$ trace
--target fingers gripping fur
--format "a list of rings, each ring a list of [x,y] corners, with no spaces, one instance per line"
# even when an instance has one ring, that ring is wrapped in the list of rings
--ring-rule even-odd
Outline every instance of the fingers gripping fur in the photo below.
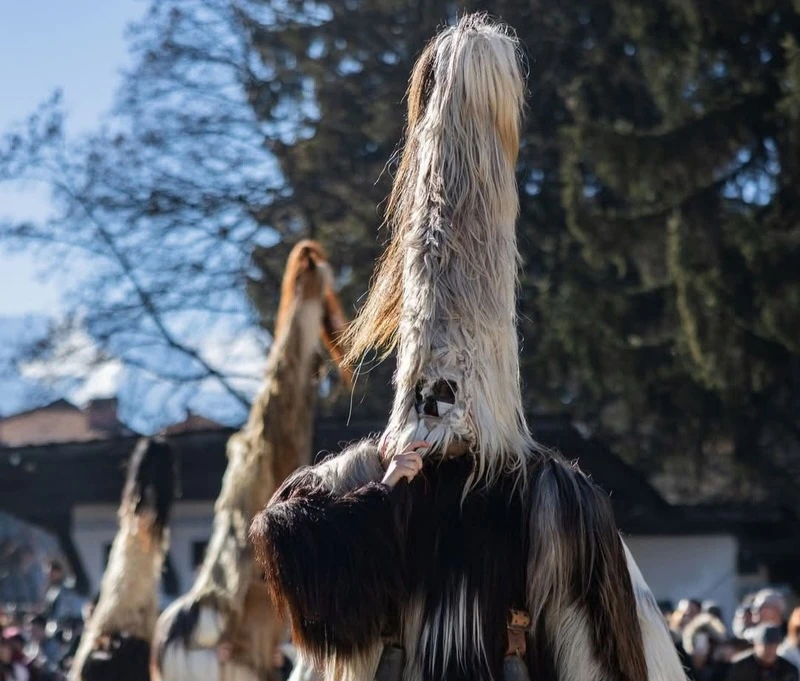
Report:
[[[623,546],[618,535],[608,499],[576,468],[556,458],[549,458],[538,467],[531,482],[530,537],[530,558],[527,578],[528,604],[533,618],[535,639],[544,643],[541,659],[535,661],[534,667],[555,668],[561,681],[585,681],[597,679],[613,679],[621,681],[642,681],[648,677],[632,586],[628,574]]]
[[[663,616],[632,555],[623,541],[627,566],[635,595],[639,622],[642,634],[649,681],[683,681],[687,678]]]

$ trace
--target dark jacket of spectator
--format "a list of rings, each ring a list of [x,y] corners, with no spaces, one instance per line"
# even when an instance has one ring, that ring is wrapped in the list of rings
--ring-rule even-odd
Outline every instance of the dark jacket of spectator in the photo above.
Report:
[[[683,646],[690,660],[692,676],[695,681],[725,681],[729,670],[730,649],[726,644],[728,638],[727,629],[722,621],[710,613],[701,613],[690,622],[684,630],[682,640]]]
[[[771,665],[766,665],[759,660],[755,653],[751,653],[732,664],[726,681],[798,681],[798,671],[795,666],[783,658],[777,657]]]
[[[760,625],[752,629],[752,639],[754,646],[754,651],[733,663],[727,681],[798,681],[798,671],[796,667],[777,653],[778,645],[783,641],[783,633],[780,627],[769,625]]]

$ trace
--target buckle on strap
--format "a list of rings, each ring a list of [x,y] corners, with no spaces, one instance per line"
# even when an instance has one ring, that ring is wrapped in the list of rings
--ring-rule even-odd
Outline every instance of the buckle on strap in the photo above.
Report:
[[[526,652],[527,646],[526,635],[530,627],[531,621],[530,615],[524,611],[511,609],[509,612],[507,627],[508,647],[505,655],[513,655],[524,656]]]

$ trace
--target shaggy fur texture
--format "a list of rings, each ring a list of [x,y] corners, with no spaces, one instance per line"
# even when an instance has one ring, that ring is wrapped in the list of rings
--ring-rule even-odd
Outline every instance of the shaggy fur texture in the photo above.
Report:
[[[161,615],[156,636],[156,665],[163,681],[206,681],[234,677],[238,681],[264,676],[272,667],[273,652],[285,635],[284,626],[270,605],[260,571],[253,560],[246,534],[253,515],[264,505],[279,484],[296,468],[311,461],[313,415],[322,363],[322,340],[335,360],[343,357],[338,338],[346,321],[334,291],[332,273],[324,253],[318,243],[304,240],[292,250],[284,276],[280,307],[263,386],[252,407],[247,423],[227,444],[228,464],[215,508],[214,524],[206,555],[191,591],[177,600]],[[217,662],[215,647],[224,640],[233,646],[232,660],[222,665]]]
[[[643,641],[649,681],[683,681],[686,677],[686,673],[682,666],[670,633],[662,613],[652,593],[646,583],[632,555],[623,542],[628,570],[635,594],[637,611]]]
[[[683,631],[682,641],[684,649],[691,656],[695,651],[695,640],[698,634],[706,634],[713,643],[721,643],[727,640],[728,634],[727,630],[723,622],[716,617],[708,613],[701,613],[689,622]]]
[[[526,658],[532,677],[563,680],[678,681],[685,677],[663,620],[654,620],[655,602],[634,565],[629,572],[626,550],[616,531],[608,499],[579,470],[552,453],[534,466],[524,487],[510,473],[462,499],[474,458],[427,459],[422,473],[411,484],[401,483],[392,491],[376,483],[382,472],[376,443],[368,440],[317,466],[299,470],[284,483],[267,508],[254,519],[250,533],[274,600],[289,612],[295,642],[306,657],[300,664],[324,670],[325,679],[372,680],[385,635],[403,642],[407,657],[404,681],[483,681],[500,678],[506,645],[505,622],[509,609],[526,609],[534,618]]]
[[[516,42],[508,30],[473,14],[437,36],[419,58],[410,83],[407,140],[388,208],[392,236],[365,307],[349,333],[353,359],[372,346],[397,350],[396,395],[388,426],[378,442],[369,440],[288,479],[252,524],[251,536],[275,603],[289,611],[296,642],[313,663],[323,667],[328,681],[372,681],[386,639],[402,643],[406,656],[403,681],[499,681],[506,651],[506,619],[511,609],[525,609],[533,616],[526,661],[533,679],[568,681],[680,681],[685,678],[664,622],[653,619],[654,600],[616,531],[609,501],[578,469],[533,444],[523,417],[514,313],[517,254],[514,229],[517,201],[514,173],[523,87]],[[391,489],[379,484],[388,461],[408,440],[431,441],[420,475]]]
[[[646,678],[646,666],[632,585],[628,573],[624,549],[617,532],[609,501],[577,468],[553,458],[542,463],[533,480],[530,500],[528,572],[527,579],[528,599],[534,635],[541,634],[539,641],[555,655],[543,661],[546,669],[553,663],[560,679],[602,678],[602,674],[613,670],[616,678],[632,681]],[[541,670],[542,661],[538,655],[536,667]]]
[[[99,601],[82,637],[71,671],[71,679],[86,681],[102,677],[148,681],[150,644],[158,614],[158,591],[163,563],[168,544],[167,525],[175,487],[175,463],[173,451],[166,443],[157,439],[140,440],[131,458],[119,512],[119,530],[114,540],[101,586]]]
[[[409,92],[409,111],[405,147],[388,207],[392,241],[379,267],[368,299],[350,331],[351,359],[377,344],[397,351],[395,398],[386,434],[389,452],[411,440],[427,439],[436,451],[446,451],[451,447],[492,453],[491,457],[480,456],[474,480],[490,481],[504,471],[523,472],[525,453],[533,447],[523,415],[519,380],[518,341],[515,326],[515,293],[518,259],[515,230],[518,200],[514,173],[524,89],[517,42],[506,28],[489,23],[482,15],[471,15],[434,38],[414,67]],[[456,400],[446,413],[430,419],[419,407],[444,380],[453,388]]]

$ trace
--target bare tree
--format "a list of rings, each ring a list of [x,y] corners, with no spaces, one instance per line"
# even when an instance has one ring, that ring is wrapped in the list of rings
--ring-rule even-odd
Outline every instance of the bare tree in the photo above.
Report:
[[[270,322],[279,280],[263,257],[256,268],[251,259],[254,250],[279,243],[282,236],[275,226],[266,227],[254,217],[282,191],[281,176],[264,144],[264,134],[247,101],[256,63],[232,4],[224,0],[201,2],[154,2],[144,20],[129,31],[135,67],[123,77],[114,110],[100,131],[75,141],[66,137],[61,97],[57,92],[20,127],[6,134],[0,143],[0,180],[43,182],[51,191],[53,212],[42,222],[0,221],[0,244],[35,251],[45,267],[61,267],[72,280],[63,291],[67,314],[8,361],[47,363],[58,374],[75,333],[82,332],[88,341],[81,349],[83,366],[96,367],[117,360],[139,376],[139,384],[172,385],[188,396],[200,385],[212,384],[245,410],[258,379],[251,373],[241,374],[207,344],[209,335],[223,344]],[[254,312],[247,299],[247,286],[264,288],[263,309]]]

